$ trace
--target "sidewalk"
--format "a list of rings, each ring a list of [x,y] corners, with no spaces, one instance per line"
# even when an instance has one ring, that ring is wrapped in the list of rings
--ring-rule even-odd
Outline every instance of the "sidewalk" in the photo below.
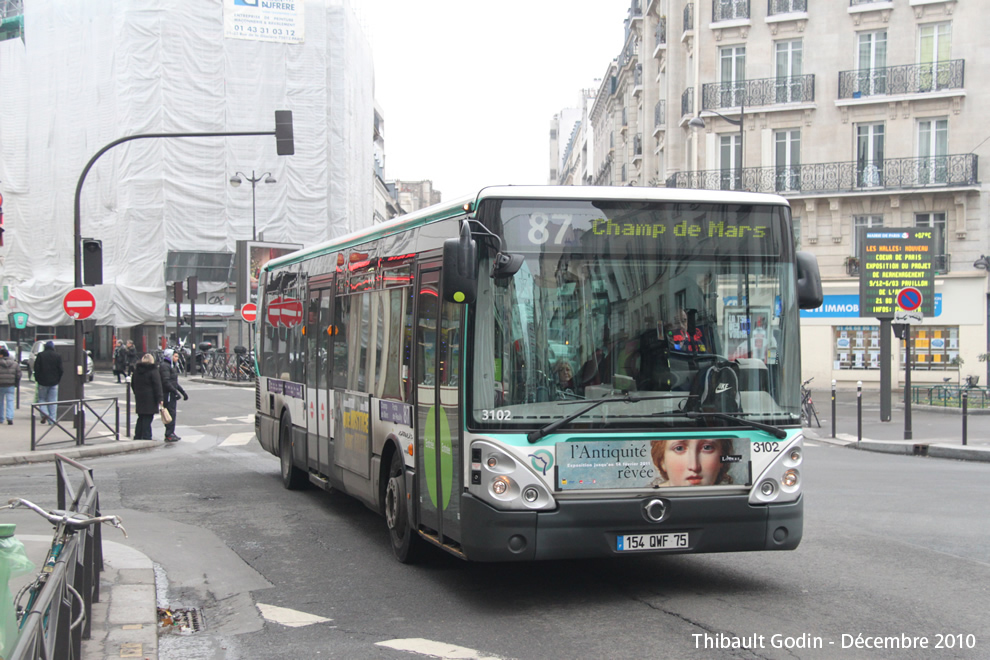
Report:
[[[959,409],[915,404],[911,405],[911,439],[905,439],[905,408],[901,393],[895,392],[892,397],[891,420],[887,422],[880,421],[880,399],[878,391],[864,391],[862,395],[862,433],[860,437],[857,420],[857,394],[855,390],[841,390],[836,393],[836,432],[832,438],[831,391],[814,390],[813,395],[822,427],[805,428],[807,439],[845,446],[859,450],[960,460],[990,462],[990,415],[987,410],[971,411],[967,418],[966,446],[962,439],[962,415]]]
[[[82,641],[82,660],[103,660],[111,658],[138,658],[158,660],[158,627],[156,583],[154,564],[149,557],[126,545],[115,529],[107,528],[103,531],[104,570],[101,576],[101,600],[92,606],[91,639]],[[53,461],[56,453],[84,463],[87,458],[126,452],[149,450],[164,445],[163,440],[132,440],[126,436],[126,415],[122,404],[119,439],[104,428],[99,437],[87,438],[82,446],[76,445],[71,421],[62,421],[63,430],[35,421],[36,451],[31,451],[31,403],[34,399],[34,383],[24,378],[21,383],[21,406],[15,413],[12,425],[0,424],[0,466]],[[23,542],[30,559],[39,567],[43,564],[51,541],[51,525],[34,514],[18,509],[16,537]],[[215,381],[194,377],[189,381],[241,387],[253,387],[253,383]],[[11,582],[14,591],[34,577],[30,575]],[[137,417],[132,413],[130,434]],[[155,424],[155,431],[161,436],[161,425]],[[87,427],[93,426],[93,420],[87,419]]]

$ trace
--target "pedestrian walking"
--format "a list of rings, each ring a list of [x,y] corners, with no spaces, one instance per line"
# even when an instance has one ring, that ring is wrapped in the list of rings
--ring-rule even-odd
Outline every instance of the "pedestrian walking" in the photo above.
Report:
[[[8,425],[12,425],[15,407],[16,389],[19,385],[21,374],[20,366],[17,361],[10,357],[8,349],[0,346],[0,425],[5,421]]]
[[[37,355],[34,365],[34,378],[37,384],[37,399],[39,404],[48,404],[40,406],[42,424],[55,423],[57,416],[58,387],[63,374],[63,367],[62,358],[56,351],[54,342],[49,340],[45,344],[45,348]]]
[[[126,370],[127,376],[133,375],[138,359],[138,353],[133,341],[132,340],[128,340],[125,347],[126,353]]]
[[[184,400],[188,400],[188,396],[179,383],[178,371],[173,365],[173,349],[165,349],[162,354],[162,361],[159,367],[164,398],[164,406],[171,416],[171,421],[165,425],[165,442],[174,442],[182,439],[174,433],[177,416],[177,402],[180,394]]]
[[[117,379],[117,383],[121,383],[121,376],[127,377],[127,351],[122,340],[117,340],[113,356],[113,372]]]
[[[134,439],[152,440],[152,422],[164,403],[161,377],[154,356],[149,353],[144,355],[139,363],[135,367],[130,385],[135,398],[135,409],[137,413],[137,422],[135,428]]]

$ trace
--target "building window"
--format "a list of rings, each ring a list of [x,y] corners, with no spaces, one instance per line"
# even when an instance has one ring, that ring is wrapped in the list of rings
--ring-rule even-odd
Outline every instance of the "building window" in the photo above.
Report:
[[[958,371],[960,367],[958,359],[960,350],[959,341],[959,326],[912,326],[911,335],[913,340],[912,353],[912,369],[923,371]],[[901,369],[906,362],[906,342],[901,342],[900,359]]]
[[[920,72],[919,87],[920,91],[928,91],[947,87],[951,81],[951,67],[949,61],[951,57],[951,23],[936,23],[919,26],[919,57],[918,61],[923,67]]]
[[[857,138],[856,151],[857,155],[856,174],[858,187],[883,187],[883,168],[885,137],[885,128],[883,123],[857,124]]]
[[[880,326],[873,325],[861,326],[833,326],[833,366],[835,370],[844,370],[857,369],[880,370]]]
[[[721,95],[719,107],[724,108],[738,106],[745,100],[743,96],[745,89],[745,46],[737,45],[720,48],[720,69]]]
[[[948,124],[947,119],[923,119],[918,121],[918,184],[945,184],[948,179],[948,159],[947,136]]]
[[[886,83],[887,71],[886,67],[887,37],[886,31],[860,32],[858,38],[858,51],[857,55],[858,63],[858,80],[857,93],[865,96],[880,95],[886,94]]]
[[[775,151],[774,155],[775,161],[775,188],[777,192],[800,190],[800,129],[774,131],[774,137]]]
[[[883,226],[883,215],[861,215],[859,216],[853,216],[852,255],[857,258],[861,258],[860,251],[861,247],[860,240],[860,228],[875,228]]]
[[[946,223],[946,212],[932,212],[928,213],[915,213],[915,227],[929,227],[934,229],[935,239],[935,251],[933,263],[933,267],[936,272],[943,273],[948,272],[950,267],[948,257],[947,246]]]
[[[741,190],[741,165],[742,155],[740,135],[736,132],[726,135],[721,135],[719,156],[720,168],[720,181],[722,190]]]

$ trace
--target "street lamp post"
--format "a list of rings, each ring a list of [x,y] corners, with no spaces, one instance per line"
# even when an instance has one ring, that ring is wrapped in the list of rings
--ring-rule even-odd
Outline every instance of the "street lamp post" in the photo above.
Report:
[[[740,97],[740,110],[738,119],[727,117],[714,110],[707,110],[730,124],[739,127],[739,186],[742,190],[743,174],[743,154],[744,120],[745,100]],[[700,115],[693,118],[688,122],[688,126],[694,128],[705,128],[705,121]]]
[[[986,313],[987,317],[986,320],[986,352],[983,357],[987,368],[985,387],[990,388],[990,288],[986,295],[986,302],[987,306]],[[990,257],[982,254],[979,259],[974,262],[974,267],[980,270],[986,271],[987,275],[990,276]]]
[[[252,169],[252,175],[249,177],[243,173],[238,171],[230,178],[229,183],[236,188],[242,183],[241,176],[248,180],[252,186],[252,240],[257,240],[256,219],[256,203],[255,190],[257,183],[263,181],[267,184],[276,183],[276,179],[269,172],[255,177],[255,171]]]

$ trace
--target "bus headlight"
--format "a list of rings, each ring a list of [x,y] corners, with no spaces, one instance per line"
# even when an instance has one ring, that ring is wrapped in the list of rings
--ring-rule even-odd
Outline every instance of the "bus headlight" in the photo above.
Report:
[[[787,488],[792,488],[796,487],[799,481],[799,472],[795,469],[790,469],[785,472],[781,481],[782,485]]]
[[[500,476],[493,481],[491,487],[492,491],[495,495],[502,496],[506,494],[510,490],[511,482],[506,476]]]
[[[749,504],[784,504],[797,501],[801,495],[802,485],[799,468],[803,461],[803,436],[798,434],[775,456],[756,478],[756,486],[749,493]]]
[[[529,461],[511,453],[501,446],[491,441],[478,439],[470,443],[472,459],[469,492],[499,509],[524,510],[549,510],[555,508],[556,504],[550,489],[537,472],[529,463],[536,462],[531,456]],[[541,454],[540,458],[546,460]]]
[[[771,497],[774,493],[776,491],[776,487],[773,481],[767,480],[762,483],[760,487],[760,491],[763,496],[767,497]]]

